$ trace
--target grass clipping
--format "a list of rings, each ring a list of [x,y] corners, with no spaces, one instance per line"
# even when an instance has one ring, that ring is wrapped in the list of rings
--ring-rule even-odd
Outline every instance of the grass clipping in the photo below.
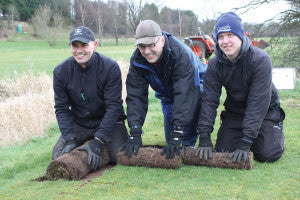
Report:
[[[14,78],[8,79],[0,80],[0,115],[2,116],[0,119],[0,145],[4,146],[18,142],[22,142],[34,135],[43,135],[45,130],[50,122],[55,119],[54,110],[54,102],[52,84],[52,78],[48,75],[44,73],[40,73],[37,77],[31,73],[27,74],[19,74],[15,73]]]

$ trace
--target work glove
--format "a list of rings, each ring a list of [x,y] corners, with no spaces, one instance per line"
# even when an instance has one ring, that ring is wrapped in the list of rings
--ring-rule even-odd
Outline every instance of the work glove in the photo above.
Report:
[[[64,148],[61,153],[60,153],[58,157],[60,157],[65,154],[71,152],[74,148],[78,147],[77,146],[76,142],[74,138],[69,139],[67,142],[66,140],[66,144]]]
[[[78,149],[80,151],[87,151],[88,153],[88,158],[87,163],[90,167],[92,171],[93,171],[97,170],[100,166],[101,162],[101,157],[103,146],[103,142],[95,138],[89,143],[83,147]]]
[[[162,149],[161,155],[167,154],[166,155],[166,159],[173,158],[174,158],[175,154],[176,153],[179,157],[180,153],[180,146],[183,136],[183,131],[181,130],[174,130],[170,135],[170,140],[167,146]]]
[[[247,160],[247,158],[248,152],[249,152],[253,142],[252,141],[252,140],[246,137],[243,137],[240,142],[237,148],[234,152],[230,153],[229,157],[232,158],[234,162],[240,163],[241,159],[244,158],[244,162],[248,161]]]
[[[201,133],[200,135],[199,144],[197,149],[195,153],[195,156],[197,156],[201,159],[203,159],[207,160],[208,158],[211,159],[212,157],[212,155],[213,145],[212,145],[210,133]]]
[[[126,156],[129,158],[131,158],[133,151],[135,156],[136,154],[137,156],[139,148],[142,147],[142,140],[141,136],[142,134],[142,130],[139,128],[131,128],[130,132],[130,136],[126,143],[122,145],[120,150],[123,151],[125,151],[124,154]]]

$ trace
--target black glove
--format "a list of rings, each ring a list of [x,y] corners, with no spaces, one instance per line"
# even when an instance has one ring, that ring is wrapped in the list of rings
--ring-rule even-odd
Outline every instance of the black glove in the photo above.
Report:
[[[197,149],[195,153],[195,156],[199,156],[200,159],[204,158],[206,161],[209,157],[210,160],[212,157],[212,153],[213,145],[212,145],[210,133],[201,133],[200,135],[199,144]]]
[[[179,157],[180,153],[180,146],[183,136],[183,131],[179,130],[174,130],[170,135],[171,137],[169,142],[167,146],[162,149],[161,155],[167,154],[166,155],[166,159],[173,158],[174,158],[175,154],[176,153]]]
[[[58,157],[60,157],[65,154],[71,152],[74,148],[78,147],[77,146],[76,142],[74,138],[71,138],[71,139],[67,141],[65,146],[61,153],[60,153]]]
[[[90,165],[91,170],[93,171],[97,170],[100,166],[101,162],[101,157],[103,145],[103,142],[102,142],[97,139],[93,139],[92,141],[83,147],[78,149],[80,151],[87,151],[88,153],[88,159],[87,164]]]
[[[243,156],[244,158],[244,162],[248,161],[247,160],[247,155],[250,150],[251,147],[253,142],[252,141],[252,140],[246,137],[243,137],[240,142],[237,148],[234,152],[230,153],[229,157],[234,159],[232,160],[235,162],[241,163],[240,162]]]
[[[124,154],[126,156],[129,158],[131,158],[133,151],[135,156],[136,154],[137,156],[139,148],[142,146],[142,140],[141,136],[142,134],[142,130],[139,128],[132,128],[130,131],[130,136],[127,142],[121,146],[121,151],[125,151]]]

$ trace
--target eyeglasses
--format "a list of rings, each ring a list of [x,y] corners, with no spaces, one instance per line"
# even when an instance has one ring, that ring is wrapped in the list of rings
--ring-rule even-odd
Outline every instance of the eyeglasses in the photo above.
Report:
[[[154,43],[147,45],[138,45],[136,46],[140,49],[139,50],[143,51],[147,48],[149,48],[151,50],[156,47],[157,43],[160,41],[161,37],[159,37],[159,39]]]

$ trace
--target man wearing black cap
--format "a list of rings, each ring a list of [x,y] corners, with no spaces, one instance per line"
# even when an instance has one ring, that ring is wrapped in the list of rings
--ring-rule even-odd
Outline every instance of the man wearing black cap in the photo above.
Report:
[[[202,79],[206,70],[206,65],[200,61],[192,51],[184,44],[172,35],[161,30],[160,26],[155,22],[150,19],[140,22],[136,30],[136,39],[135,44],[137,48],[133,54],[130,61],[130,69],[126,80],[127,96],[126,100],[127,108],[128,124],[130,128],[130,137],[127,142],[121,148],[128,157],[131,157],[134,151],[135,156],[142,145],[142,128],[146,115],[148,107],[148,90],[149,84],[156,93],[155,96],[161,100],[162,109],[164,117],[164,124],[165,138],[168,145],[162,150],[162,154],[166,154],[167,159],[180,154],[180,145],[187,146],[194,146],[198,137],[196,130],[196,126],[200,108]]]
[[[92,171],[97,169],[100,165],[101,161],[101,153],[104,145],[106,145],[110,151],[111,161],[115,163],[115,156],[117,148],[122,144],[127,141],[128,135],[124,123],[125,117],[123,109],[121,96],[122,90],[121,72],[117,63],[113,60],[97,52],[95,52],[97,48],[97,42],[92,31],[89,28],[80,26],[74,29],[70,34],[70,44],[72,56],[64,61],[55,68],[53,74],[53,83],[55,103],[55,112],[59,127],[62,134],[53,149],[52,156],[53,160],[81,145],[88,140],[92,140],[88,144],[80,149],[88,152],[88,162]]]
[[[235,162],[246,161],[248,152],[252,149],[256,160],[264,162],[274,162],[280,158],[284,150],[283,121],[285,117],[284,111],[280,107],[278,92],[272,83],[272,65],[270,57],[261,49],[251,46],[249,38],[245,36],[245,32],[243,28],[241,18],[232,12],[228,12],[221,15],[216,21],[215,32],[217,43],[215,53],[216,56],[209,61],[208,68],[204,80],[204,91],[202,99],[202,107],[198,127],[200,134],[199,146],[196,152],[200,159],[207,159],[212,157],[212,148],[211,136],[222,89],[222,85],[226,89],[227,95],[224,105],[225,109],[221,114],[222,123],[218,133],[215,150],[219,152],[231,152],[230,157]]]

